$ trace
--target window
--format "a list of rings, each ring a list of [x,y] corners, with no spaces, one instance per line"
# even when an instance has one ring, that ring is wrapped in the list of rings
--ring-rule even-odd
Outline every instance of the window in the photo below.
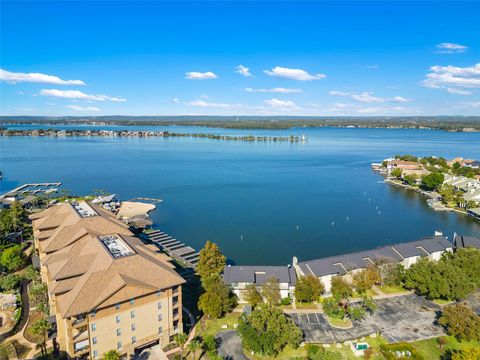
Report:
[[[116,310],[119,310],[120,309],[120,305],[118,302],[115,306]]]
[[[157,308],[160,309],[162,308],[162,303],[160,302],[157,303]]]
[[[131,324],[131,331],[135,331],[136,329],[136,325],[135,324]]]
[[[95,337],[92,338],[92,343],[93,345],[97,344],[97,338]]]
[[[135,344],[136,342],[136,337],[134,336],[130,339],[132,340],[132,344]]]
[[[96,330],[96,325],[97,324],[93,323],[91,325],[91,330],[94,331]]]
[[[161,334],[163,330],[162,327],[163,326],[159,326],[158,330],[159,334]]]
[[[119,328],[115,330],[117,331],[116,332],[117,336],[121,336],[121,329]]]
[[[135,301],[133,298],[131,299],[130,300],[130,304],[133,305],[134,305]]]
[[[135,311],[132,310],[130,313],[131,318],[135,318]]]
[[[96,312],[94,309],[90,314],[91,317],[95,317],[96,313]]]
[[[122,342],[120,341],[118,341],[117,344],[117,349],[120,350],[121,350],[122,346]]]
[[[160,296],[161,295],[161,291],[157,291],[157,296]]]
[[[116,323],[120,323],[120,315],[116,315]]]
[[[157,319],[158,317],[158,321],[162,321],[162,315],[160,314],[158,314]]]
[[[93,356],[96,360],[98,357],[98,352],[99,351],[95,350],[93,352]]]

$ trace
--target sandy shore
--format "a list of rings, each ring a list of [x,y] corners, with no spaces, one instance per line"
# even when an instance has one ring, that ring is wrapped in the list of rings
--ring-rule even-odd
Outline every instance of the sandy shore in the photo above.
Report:
[[[130,219],[136,217],[147,217],[148,213],[156,208],[156,206],[152,204],[145,203],[139,202],[132,202],[124,201],[120,207],[117,215],[119,218],[126,219]]]

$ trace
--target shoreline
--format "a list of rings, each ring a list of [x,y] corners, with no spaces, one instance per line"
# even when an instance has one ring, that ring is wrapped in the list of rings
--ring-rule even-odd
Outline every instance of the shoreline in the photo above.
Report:
[[[455,132],[476,133],[480,132],[480,117],[471,121],[459,120],[446,121],[444,120],[425,120],[419,119],[407,121],[405,120],[390,120],[371,119],[357,120],[353,119],[337,120],[333,119],[301,120],[268,119],[260,120],[175,120],[171,121],[167,120],[70,120],[0,120],[0,128],[10,125],[62,126],[131,126],[174,127],[178,126],[208,128],[215,128],[241,130],[286,130],[298,128],[321,128],[364,129],[400,129],[423,130],[436,130],[450,132]]]
[[[89,130],[83,129],[61,130],[52,129],[22,130],[0,130],[0,137],[135,137],[139,138],[144,137],[160,137],[167,138],[171,137],[184,138],[198,138],[215,140],[228,141],[259,142],[289,142],[294,143],[307,141],[306,136],[257,136],[249,135],[237,136],[199,133],[177,133],[165,131],[145,131],[123,130]]]

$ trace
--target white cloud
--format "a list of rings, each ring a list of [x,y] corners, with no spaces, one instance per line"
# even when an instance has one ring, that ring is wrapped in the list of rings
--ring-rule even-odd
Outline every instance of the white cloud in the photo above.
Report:
[[[88,112],[96,112],[100,111],[100,109],[96,107],[83,107],[75,105],[69,105],[65,107],[75,111]]]
[[[229,109],[235,109],[244,107],[244,105],[240,104],[233,104],[225,103],[211,102],[200,99],[199,99],[187,102],[183,104],[190,106],[206,108],[210,108]]]
[[[33,108],[24,107],[22,108],[15,108],[15,110],[20,111],[28,112],[32,112],[36,110]]]
[[[476,108],[480,108],[480,101],[476,102],[474,102],[470,104],[472,107]]]
[[[467,95],[468,90],[464,89],[471,89],[480,88],[480,62],[470,67],[458,67],[450,65],[446,66],[434,66],[430,67],[430,72],[426,74],[426,79],[420,83],[425,87],[439,89],[443,89],[453,94]]]
[[[471,95],[472,93],[471,91],[458,89],[456,88],[446,88],[447,92],[452,93],[450,94],[465,95]]]
[[[345,92],[333,90],[329,92],[329,96],[342,96],[349,97],[357,101],[364,103],[373,103],[396,102],[406,102],[409,100],[401,96],[397,96],[390,98],[385,98],[374,96],[372,92],[352,93]]]
[[[61,98],[80,100],[89,101],[104,101],[123,102],[127,101],[124,98],[112,97],[105,95],[99,95],[87,94],[77,90],[68,90],[48,89],[44,89],[40,91],[40,95]]]
[[[10,72],[6,70],[0,69],[0,80],[9,82],[13,83],[24,82],[41,83],[45,83],[61,85],[85,85],[84,81],[78,80],[64,80],[56,76],[43,74],[39,73],[18,73]]]
[[[278,88],[273,88],[269,89],[263,88],[256,89],[252,88],[245,88],[246,93],[247,92],[258,93],[302,93],[302,90],[298,88],[290,88],[276,87]]]
[[[463,45],[452,43],[444,42],[437,45],[436,44],[437,49],[439,49],[438,53],[446,53],[450,54],[463,53],[468,49],[468,47]]]
[[[378,69],[379,67],[379,65],[367,65],[367,68],[370,69]]]
[[[402,103],[406,102],[410,101],[409,100],[403,97],[400,96],[396,96],[390,99],[392,100],[390,101]]]
[[[207,72],[188,72],[185,74],[185,78],[191,80],[201,80],[216,79],[219,77],[214,73],[209,71]]]
[[[284,78],[301,81],[305,81],[318,80],[322,79],[327,76],[323,74],[317,74],[313,75],[304,70],[300,69],[294,69],[277,66],[270,71],[265,69],[264,71],[267,75],[277,77]]]
[[[253,76],[250,72],[248,67],[246,67],[243,65],[238,65],[236,68],[235,72],[245,77],[251,77]]]
[[[270,106],[275,108],[292,109],[296,109],[298,108],[294,102],[287,100],[281,100],[274,98],[265,100],[264,99],[264,103]]]

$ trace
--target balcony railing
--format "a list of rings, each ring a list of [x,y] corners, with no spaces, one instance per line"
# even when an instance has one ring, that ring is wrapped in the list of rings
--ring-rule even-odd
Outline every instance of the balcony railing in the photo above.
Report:
[[[76,319],[72,321],[72,326],[74,327],[78,327],[84,325],[86,325],[87,321],[87,318],[86,317],[82,318]]]

